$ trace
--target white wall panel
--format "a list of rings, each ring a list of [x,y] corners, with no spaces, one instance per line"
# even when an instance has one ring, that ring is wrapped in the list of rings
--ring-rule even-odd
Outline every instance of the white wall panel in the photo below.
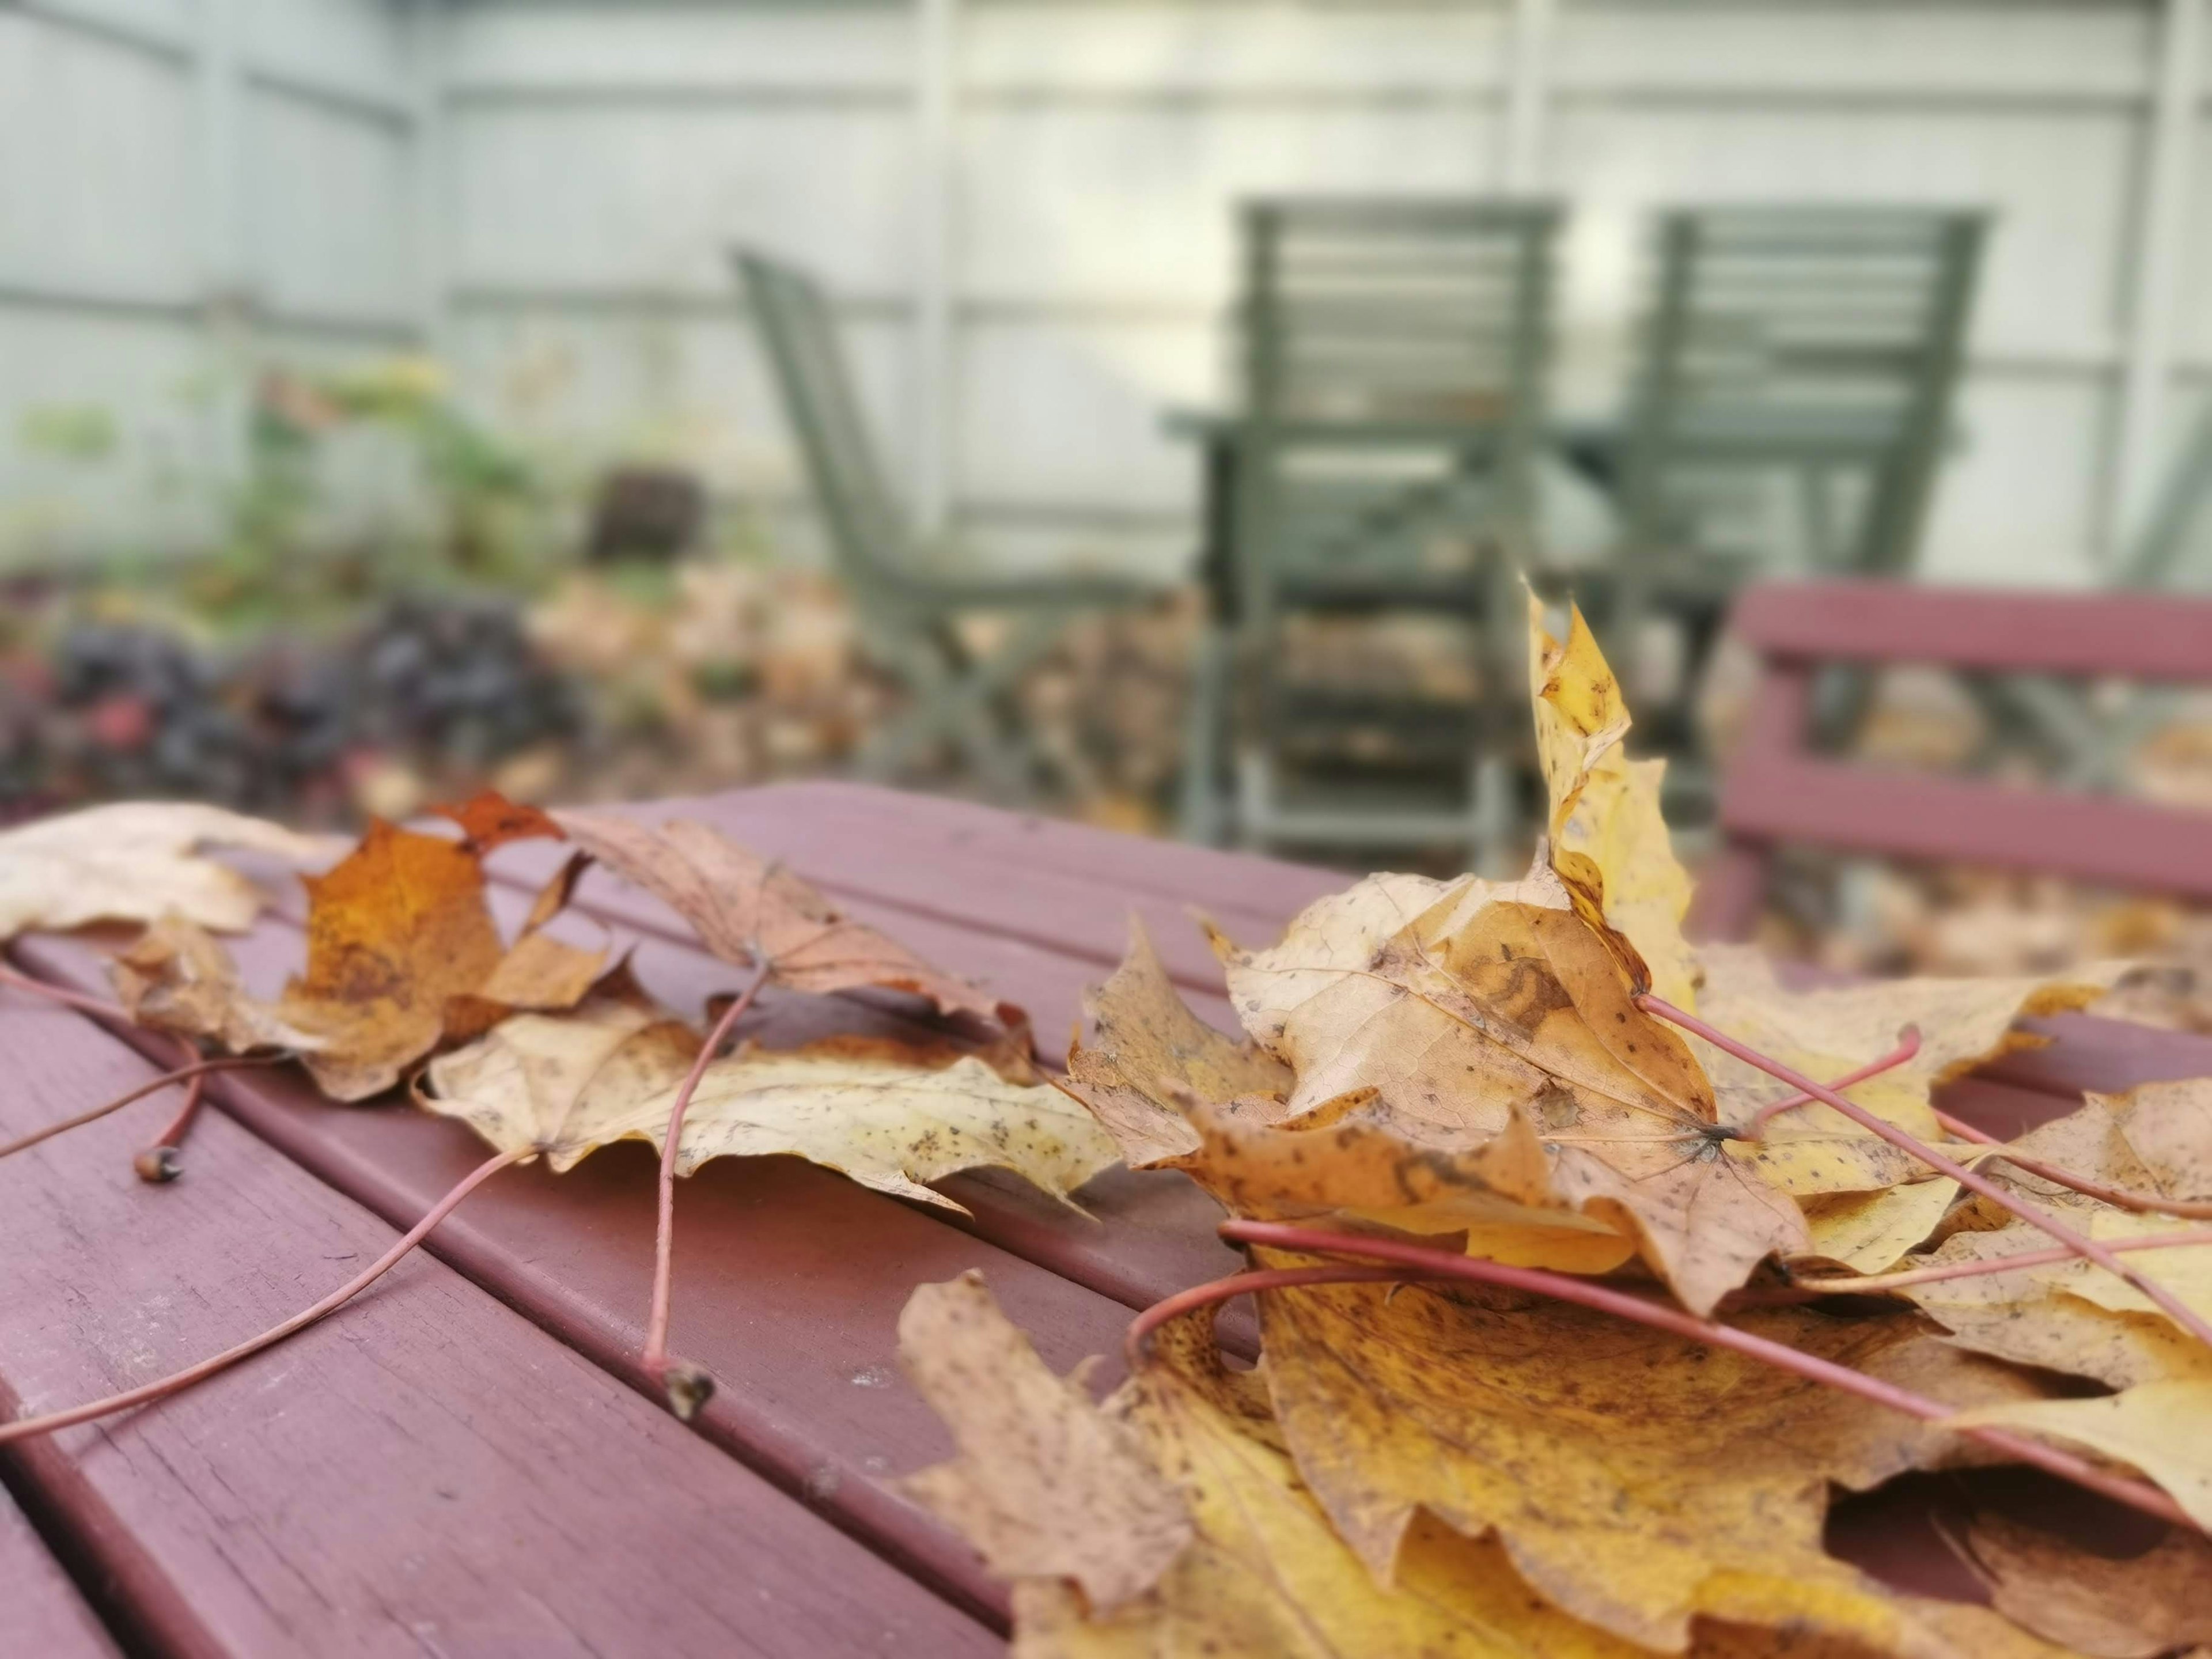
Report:
[[[2093,556],[2098,508],[2105,485],[2114,398],[2111,377],[1991,374],[1968,378],[1956,414],[1962,441],[1946,465],[1923,550],[1922,570],[1930,580],[2008,585],[2087,586],[2097,579]]]
[[[912,70],[913,18],[896,0],[774,5],[716,0],[664,0],[611,7],[592,0],[556,0],[556,3],[470,4],[458,8],[450,38],[447,76],[460,89],[504,88],[544,92],[560,88],[779,86],[812,90],[836,88],[902,88]]]
[[[206,403],[216,365],[199,331],[163,319],[0,307],[0,567],[76,556],[98,550],[159,548],[171,534],[191,535],[213,523],[212,480],[219,460]],[[104,410],[112,422],[115,442],[110,453],[94,457],[62,455],[36,441],[33,425],[39,413],[61,410]]]
[[[0,282],[101,295],[176,299],[186,293],[194,256],[191,103],[189,82],[175,62],[60,27],[36,16],[0,12]]]
[[[454,168],[451,264],[458,283],[537,289],[632,287],[718,294],[729,290],[726,249],[747,239],[812,265],[836,284],[881,293],[901,287],[913,243],[909,127],[899,112],[805,106],[687,104],[669,107],[591,103],[574,106],[495,104],[457,110],[450,137]]]
[[[246,100],[246,204],[250,245],[248,261],[262,295],[276,311],[353,320],[402,321],[409,306],[410,207],[404,141],[390,126],[273,93],[250,90]]]
[[[1991,208],[1995,215],[1973,329],[1978,349],[2075,356],[2111,348],[2118,319],[2118,281],[2141,137],[2137,118],[2107,112],[1740,107],[1567,100],[1556,115],[1550,181],[1586,217],[1635,216],[1674,202],[1893,202]],[[1633,290],[1616,296],[1624,311],[1641,302]]]
[[[1231,295],[1236,272],[1231,205],[1243,196],[1281,191],[1474,191],[1495,185],[1500,129],[1493,104],[1457,99],[1413,101],[1387,108],[1022,104],[975,107],[961,121],[958,264],[963,290],[971,295],[1218,305]]]
[[[1120,94],[1146,99],[1208,94],[1252,98],[1304,91],[1376,103],[1402,89],[1456,90],[1498,83],[1504,73],[1509,6],[1504,0],[1321,6],[1260,0],[1249,4],[1111,4],[1095,0],[976,0],[965,16],[962,77],[971,96],[981,99],[1048,88],[1064,94]]]
[[[1094,514],[1158,515],[1187,510],[1199,461],[1190,446],[1163,430],[1164,409],[1212,400],[1219,393],[1218,331],[1204,321],[1079,325],[1045,320],[977,319],[963,327],[957,384],[956,459],[965,497],[998,508],[1018,504],[1042,516],[1055,505],[1081,505]]]
[[[2147,89],[2155,17],[2150,6],[2081,0],[1790,0],[1762,4],[1731,0],[1567,0],[1556,12],[1552,71],[1561,87],[1634,88],[1649,94],[1672,85],[1690,96],[1729,87],[1781,100],[1781,88],[1856,90],[1898,105],[1909,97],[1939,105],[1972,97],[2025,96],[2062,101],[2124,96]]]
[[[391,0],[250,0],[242,9],[242,45],[246,60],[254,68],[339,86],[396,94],[405,87],[408,68]]]
[[[462,307],[452,327],[453,362],[476,412],[544,453],[568,458],[583,469],[615,459],[679,460],[700,468],[721,486],[774,499],[803,495],[805,487],[763,360],[733,298],[726,314],[582,311],[536,306]],[[906,325],[895,319],[863,318],[844,325],[844,346],[896,482],[909,459],[906,441],[915,428]]]

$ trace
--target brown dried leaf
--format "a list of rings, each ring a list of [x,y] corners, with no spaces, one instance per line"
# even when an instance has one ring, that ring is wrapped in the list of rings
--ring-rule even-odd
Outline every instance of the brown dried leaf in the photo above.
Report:
[[[324,876],[305,878],[309,901],[307,967],[285,987],[276,1007],[285,1022],[316,1034],[321,1044],[302,1060],[319,1088],[335,1100],[356,1101],[389,1090],[443,1035],[448,1002],[478,991],[498,966],[504,949],[483,896],[484,879],[477,855],[465,845],[374,821],[354,853]]]
[[[1580,914],[1601,933],[1632,981],[1686,1009],[1696,1006],[1696,958],[1680,933],[1692,891],[1688,874],[1674,856],[1659,804],[1665,762],[1629,763],[1622,746],[1632,721],[1617,681],[1577,607],[1571,607],[1566,640],[1553,639],[1544,628],[1542,604],[1529,597],[1529,679],[1538,753],[1549,799],[1548,857]]]
[[[2037,1634],[2101,1659],[2149,1659],[2192,1643],[2212,1642],[2212,1540],[2177,1528],[2170,1529],[2147,1552],[2120,1559],[2091,1553],[2067,1541],[1997,1516],[1978,1516],[1970,1529],[1964,1554],[1990,1590],[1997,1610]]]
[[[963,1534],[1001,1577],[1067,1579],[1080,1587],[1091,1610],[1106,1614],[1152,1588],[1190,1542],[1194,1530],[1181,1498],[1154,1467],[1141,1438],[1128,1424],[1097,1411],[1079,1378],[1054,1376],[1023,1334],[1002,1316],[974,1271],[948,1283],[921,1285],[910,1297],[898,1323],[900,1362],[916,1388],[952,1431],[959,1457],[901,1480],[902,1491]]]
[[[562,811],[552,816],[578,846],[671,906],[692,926],[705,947],[725,960],[746,966],[764,959],[772,963],[771,982],[818,994],[872,986],[927,997],[944,1013],[963,1012],[997,1020],[1001,1006],[981,988],[934,969],[902,945],[844,915],[815,887],[779,863],[763,860],[705,823],[673,819],[656,830],[611,813]]]
[[[112,962],[110,973],[119,1002],[137,1024],[195,1039],[210,1038],[228,1053],[243,1054],[268,1049],[313,1050],[321,1039],[284,1023],[272,1008],[246,995],[230,957],[200,926],[173,913],[157,921]]]
[[[1131,1167],[1182,1166],[1200,1146],[1200,1135],[1188,1117],[1194,1106],[1243,1100],[1266,1116],[1279,1115],[1292,1080],[1289,1068],[1267,1054],[1225,1036],[1193,1014],[1172,985],[1141,922],[1133,919],[1127,955],[1113,975],[1085,994],[1085,1007],[1096,1029],[1092,1044],[1073,1043],[1062,1088],[1086,1105],[1116,1139]]]
[[[1415,1514],[1424,1510],[1473,1537],[1493,1531],[1522,1577],[1561,1609],[1646,1646],[1679,1650],[1697,1613],[1728,1616],[1726,1597],[1771,1596],[1812,1628],[1875,1639],[1895,1612],[1883,1592],[1823,1553],[1820,1539],[1831,1481],[1856,1490],[1948,1455],[1950,1437],[1791,1372],[1569,1304],[1352,1283],[1262,1293],[1265,1373],[1282,1431],[1304,1479],[1350,1547],[1387,1583]],[[1953,1401],[2008,1401],[2039,1397],[2025,1379],[1936,1341],[1916,1319],[1840,1320],[1797,1309],[1740,1316],[1731,1322],[1791,1346]],[[1303,1266],[1304,1258],[1261,1249],[1261,1266]]]
[[[866,1186],[951,1209],[962,1207],[921,1184],[971,1167],[1006,1167],[1059,1199],[1118,1160],[1110,1140],[1085,1113],[1049,1086],[1011,1084],[972,1056],[942,1064],[939,1051],[912,1057],[890,1040],[831,1042],[780,1053],[743,1048],[708,1064],[687,1111],[676,1167],[680,1175],[715,1157],[793,1154],[841,1171]],[[556,1170],[567,1170],[595,1149],[627,1138],[663,1146],[675,1096],[698,1054],[699,1035],[653,1005],[620,975],[574,1009],[555,1014],[515,1014],[474,1043],[432,1060],[416,1099],[428,1110],[464,1120],[496,1149],[542,1153]]]
[[[538,838],[562,839],[563,831],[544,811],[534,805],[511,801],[494,790],[484,789],[465,803],[434,805],[428,810],[460,825],[469,845],[479,856],[512,841]]]
[[[1300,1479],[1247,1375],[1224,1374],[1194,1321],[1157,1333],[1152,1361],[1100,1408],[1049,1374],[978,1288],[972,1322],[929,1331],[924,1365],[989,1396],[986,1411],[963,1397],[949,1402],[964,1457],[926,1476],[925,1501],[950,1486],[957,1501],[939,1509],[1003,1571],[1013,1572],[1018,1659],[1635,1659],[1648,1651],[1569,1616],[1532,1593],[1495,1543],[1466,1538],[1425,1516],[1410,1523],[1386,1586],[1347,1548]],[[1881,1653],[1920,1659],[2051,1659],[1981,1608],[1948,1608],[1891,1597],[1845,1575],[1842,1593],[1827,1583],[1715,1575],[1691,1651],[1696,1659],[1864,1659]],[[1148,1580],[1141,1592],[1103,1607],[1078,1583],[1096,1556],[1113,1568],[1113,1589]],[[1115,1528],[1133,1492],[1144,1493],[1147,1550],[1133,1563]],[[1175,1497],[1188,1541],[1162,1566],[1166,1526],[1153,1518],[1158,1480]],[[1078,1498],[1067,1505],[1053,1489],[1067,1447],[1085,1449]],[[979,1431],[1019,1400],[1020,1426],[996,1443]],[[1018,1532],[1024,1520],[1037,1530],[1035,1549]],[[902,1347],[911,1366],[920,1341]]]
[[[1545,902],[1559,888],[1540,875],[1506,890],[1465,879],[1382,942],[1378,887],[1310,908],[1272,951],[1241,952],[1224,947],[1231,997],[1255,1039],[1297,1070],[1287,1125],[1372,1102],[1375,1113],[1407,1137],[1449,1151],[1473,1150],[1521,1117],[1541,1143],[1545,1164],[1506,1197],[1539,1208],[1564,1204],[1637,1237],[1643,1255],[1690,1308],[1707,1311],[1770,1254],[1802,1252],[1809,1240],[1796,1205],[1750,1163],[1728,1155],[1706,1079],[1675,1032],[1641,1011],[1611,945],[1566,904]]]
[[[2012,1428],[2088,1449],[2133,1466],[2165,1489],[2199,1526],[2212,1532],[2212,1378],[2148,1382],[2109,1396],[2013,1402],[1978,1407],[1946,1420],[1950,1425],[1991,1425]]]
[[[119,803],[36,821],[0,834],[0,941],[30,930],[63,931],[105,921],[156,922],[172,914],[204,928],[236,933],[249,927],[266,900],[261,890],[240,873],[195,854],[203,847],[219,846],[263,853],[300,865],[319,861],[330,850],[325,841],[213,806],[183,803]]]
[[[272,1006],[246,994],[228,957],[211,938],[176,917],[161,922],[112,967],[119,996],[142,1021],[237,1051],[274,1047],[295,1050],[325,1095],[354,1101],[384,1091],[435,1046],[477,1036],[515,1008],[566,1007],[582,997],[605,969],[605,954],[561,942],[538,930],[559,910],[571,883],[557,876],[532,908],[531,926],[510,949],[502,945],[486,902],[479,855],[473,845],[400,830],[377,820],[352,853],[324,876],[308,878],[307,963]]]
[[[2040,1042],[2013,1029],[2021,1018],[2081,1007],[2102,994],[2120,969],[2117,963],[2084,969],[2075,978],[1907,979],[1793,990],[1782,986],[1768,957],[1752,946],[1718,945],[1701,948],[1701,1016],[1729,1034],[1815,1079],[1840,1076],[1892,1051],[1906,1025],[1918,1027],[1921,1046],[1910,1060],[1843,1091],[1847,1097],[1926,1141],[1943,1138],[1929,1102],[1932,1088],[2014,1048]],[[1723,1121],[1746,1125],[1759,1109],[1796,1092],[1772,1077],[1692,1037],[1689,1042],[1713,1085]],[[1773,1120],[1768,1133],[1777,1139],[1809,1137],[1873,1139],[1842,1115],[1816,1103]]]

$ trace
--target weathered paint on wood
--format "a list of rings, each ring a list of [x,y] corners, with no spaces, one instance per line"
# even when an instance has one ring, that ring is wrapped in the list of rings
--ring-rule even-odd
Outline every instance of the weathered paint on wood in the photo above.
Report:
[[[343,1314],[175,1400],[33,1443],[40,1455],[12,1460],[114,1580],[116,1595],[168,1652],[201,1654],[459,1651],[733,1653],[984,1652],[993,1643],[982,1627],[437,1260],[416,1256]],[[0,1244],[12,1267],[0,1304],[0,1375],[15,1412],[51,1411],[168,1373],[295,1312],[384,1249],[394,1230],[218,1113],[195,1133],[187,1177],[166,1188],[141,1186],[128,1168],[147,1118],[128,1111],[10,1160]],[[149,1073],[148,1062],[76,1016],[11,1002],[0,1009],[0,1043],[11,1071],[0,1121],[12,1134],[112,1094]]]

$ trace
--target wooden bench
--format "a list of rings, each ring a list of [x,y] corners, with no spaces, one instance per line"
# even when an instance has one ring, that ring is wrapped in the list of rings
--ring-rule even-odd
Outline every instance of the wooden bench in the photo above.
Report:
[[[2106,794],[1918,775],[1822,757],[1809,749],[1816,673],[1823,665],[1928,664],[1985,674],[2032,674],[2082,683],[2107,679],[2184,685],[2212,685],[2212,600],[2160,596],[2029,593],[1866,581],[1759,585],[1745,592],[1731,614],[1730,630],[1759,656],[1760,670],[1743,737],[1724,778],[1718,808],[1723,848],[1700,887],[1694,927],[1709,937],[1747,937],[1759,915],[1775,850],[1795,844],[1917,861],[1956,862],[2053,874],[2094,884],[2212,900],[2212,816]]]
[[[1089,1223],[1011,1182],[968,1176],[951,1184],[969,1218],[905,1205],[792,1159],[716,1162],[680,1188],[674,1345],[721,1380],[695,1433],[647,1398],[635,1365],[652,1253],[653,1158],[625,1145],[562,1176],[522,1168],[493,1180],[360,1304],[173,1401],[9,1450],[0,1473],[37,1531],[0,1512],[0,1654],[105,1652],[102,1625],[130,1650],[159,1655],[560,1654],[959,1655],[997,1650],[1006,1601],[961,1542],[892,1489],[891,1479],[946,1455],[950,1441],[896,1370],[894,1320],[913,1285],[976,1267],[1054,1367],[1118,1348],[1132,1310],[1230,1268],[1212,1205],[1178,1174],[1115,1172],[1085,1189]],[[166,1372],[305,1304],[381,1249],[483,1154],[461,1126],[399,1106],[336,1107],[284,1072],[225,1074],[173,1186],[140,1186],[129,1155],[174,1102],[159,1098],[0,1164],[0,1410],[67,1404]],[[771,788],[638,810],[702,817],[824,885],[854,913],[1029,1007],[1054,1054],[1139,910],[1196,1009],[1231,1029],[1216,965],[1184,910],[1201,905],[1237,937],[1261,939],[1340,876],[850,785]],[[63,1115],[170,1063],[48,1004],[0,994],[11,1088],[0,1093],[0,1137]],[[579,902],[638,943],[636,968],[655,994],[688,1012],[732,980],[656,902],[594,871]],[[2121,1048],[2085,1036],[2011,1060],[2003,1078],[1952,1085],[1950,1108],[2002,1131],[2069,1109],[2081,1073],[2110,1077]],[[1924,1591],[1977,1595],[1906,1493],[1842,1505],[1832,1532],[1838,1549]],[[300,956],[295,896],[239,943],[248,976],[265,989]],[[55,982],[104,987],[100,953],[82,939],[22,941],[16,960]],[[2212,1042],[2130,1030],[2124,1064],[2176,1076],[2212,1073]],[[517,843],[494,856],[498,905],[512,921],[556,849]],[[807,1000],[769,998],[746,1029],[772,1042],[801,1034],[818,1012]],[[1256,1333],[1241,1306],[1224,1331],[1248,1354]]]

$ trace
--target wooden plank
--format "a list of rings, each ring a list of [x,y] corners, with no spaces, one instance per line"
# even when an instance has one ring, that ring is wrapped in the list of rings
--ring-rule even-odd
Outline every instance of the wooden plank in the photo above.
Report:
[[[957,851],[988,858],[995,863],[1081,878],[1125,895],[1138,894],[1176,903],[1212,903],[1223,914],[1243,910],[1277,921],[1348,884],[1354,875],[1246,852],[1231,852],[1173,841],[1135,836],[1030,814],[1016,814],[937,796],[899,793],[862,784],[826,780],[772,786],[744,793],[744,797],[820,822],[840,818],[882,829],[887,810],[896,810],[901,845],[917,852]],[[726,800],[739,798],[726,793],[708,799]]]
[[[5,1490],[0,1490],[0,1652],[41,1659],[112,1659],[119,1652],[106,1630]]]
[[[10,1462],[108,1571],[118,1600],[176,1653],[462,1651],[871,1654],[890,1650],[986,1653],[996,1645],[978,1625],[436,1261],[417,1255],[343,1314],[173,1401],[27,1443]],[[289,1315],[389,1243],[392,1229],[218,1114],[197,1130],[188,1178],[164,1188],[143,1187],[126,1172],[144,1120],[125,1112],[21,1155],[0,1170],[12,1200],[0,1209],[0,1247],[13,1265],[0,1305],[0,1372],[15,1409],[46,1411],[164,1374]],[[14,1133],[113,1093],[149,1073],[146,1060],[71,1014],[0,1006],[0,1047],[11,1065],[0,1121]]]
[[[977,1268],[1048,1359],[1063,1370],[1091,1353],[1117,1357],[1130,1306],[986,1243],[987,1228],[956,1226],[795,1159],[717,1161],[680,1188],[673,1348],[714,1373],[721,1385],[698,1422],[703,1435],[972,1612],[1000,1622],[1006,1600],[964,1544],[885,1484],[950,1452],[938,1420],[900,1379],[895,1356],[896,1316],[913,1287]],[[534,1168],[509,1171],[475,1196],[433,1236],[434,1254],[632,1387],[651,1388],[637,1366],[653,1255],[654,1159],[637,1143],[602,1152],[563,1176]],[[334,1106],[289,1070],[227,1077],[216,1096],[225,1110],[324,1181],[393,1223],[410,1224],[485,1153],[462,1126],[400,1106]],[[664,941],[647,941],[635,960],[647,987],[678,1006],[732,983],[732,969]],[[249,984],[270,991],[301,958],[301,942],[280,918],[230,943]],[[97,989],[104,981],[98,955],[81,942],[38,939],[24,946],[25,960],[45,977]],[[823,999],[774,998],[763,1022],[744,1028],[783,1043],[818,1033]],[[1208,1267],[1149,1293],[1124,1285],[1135,1306],[1237,1265],[1210,1234],[1212,1219],[1187,1238],[1208,1253]],[[1105,1254],[1106,1229],[1063,1209],[1064,1226],[1094,1254]],[[512,925],[524,896],[498,897]],[[199,1179],[198,1146],[187,1152],[187,1182]],[[847,1030],[854,1012],[832,1006]]]
[[[1765,654],[1820,661],[1917,662],[1995,672],[2029,672],[2094,678],[2116,674],[2142,681],[2212,682],[2212,600],[2166,594],[2023,592],[1866,581],[1764,583],[1747,591],[1731,612],[1730,629]]]
[[[2126,799],[1967,781],[1793,757],[1734,769],[1723,785],[1721,826],[1729,836],[1767,842],[1795,842],[1922,861],[1952,861],[2060,874],[2080,880],[2212,899],[2212,816]]]

